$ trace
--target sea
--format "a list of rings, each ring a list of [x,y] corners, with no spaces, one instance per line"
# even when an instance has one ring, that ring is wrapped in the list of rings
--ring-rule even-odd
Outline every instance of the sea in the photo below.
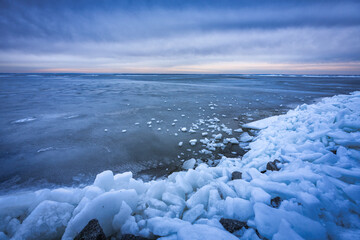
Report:
[[[251,136],[256,136],[256,132],[241,128],[244,124],[271,116],[283,114],[299,105],[314,103],[325,97],[353,92],[360,89],[360,76],[348,75],[304,75],[266,74],[262,75],[230,74],[58,74],[5,74],[0,74],[0,195],[17,191],[64,186],[84,186],[92,182],[97,174],[108,169],[116,173],[131,171],[136,178],[147,180],[165,177],[175,171],[181,170],[183,162],[189,159],[216,160],[223,156],[239,157],[247,151],[246,145],[231,149],[222,149],[204,153],[200,139],[220,134],[224,137],[232,137],[239,139],[244,132],[248,132]],[[196,139],[196,145],[191,145],[190,140]]]

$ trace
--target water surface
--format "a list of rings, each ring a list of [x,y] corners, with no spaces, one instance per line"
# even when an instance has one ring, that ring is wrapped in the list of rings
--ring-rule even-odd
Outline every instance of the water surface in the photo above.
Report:
[[[66,186],[84,184],[93,180],[95,175],[103,170],[110,169],[116,172],[132,171],[139,177],[148,178],[165,175],[180,168],[183,160],[192,157],[199,157],[200,143],[193,147],[188,144],[190,139],[201,139],[201,133],[210,129],[200,129],[195,133],[183,132],[179,129],[184,127],[188,129],[200,119],[211,119],[215,117],[228,127],[235,129],[247,122],[283,113],[299,104],[313,102],[320,98],[353,91],[360,89],[360,76],[310,76],[288,75],[165,75],[149,74],[145,75],[119,74],[0,74],[0,192],[29,187],[35,188],[62,185]],[[184,142],[184,147],[177,146],[180,141]],[[241,150],[233,154],[241,156]]]

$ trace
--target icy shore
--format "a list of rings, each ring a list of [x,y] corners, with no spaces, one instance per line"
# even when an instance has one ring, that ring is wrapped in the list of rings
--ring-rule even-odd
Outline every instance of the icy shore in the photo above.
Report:
[[[241,158],[224,158],[214,167],[201,163],[194,169],[171,174],[167,179],[145,182],[132,178],[131,172],[113,175],[111,171],[102,172],[96,178],[93,185],[82,188],[43,189],[38,191],[0,197],[0,239],[73,239],[91,219],[97,218],[106,235],[121,238],[122,234],[129,233],[149,238],[174,239],[257,239],[261,236],[268,239],[356,239],[360,233],[360,92],[355,92],[349,95],[342,95],[326,98],[314,105],[302,105],[284,115],[270,118],[251,123],[244,127],[261,129],[255,139],[249,144],[250,150]],[[235,219],[247,223],[248,228],[243,228],[233,233],[227,232],[219,221],[222,218]],[[278,159],[280,163],[275,164],[279,171],[265,171],[268,163]],[[231,180],[234,170],[242,173],[242,179]],[[270,200],[278,197],[280,206],[273,206]]]

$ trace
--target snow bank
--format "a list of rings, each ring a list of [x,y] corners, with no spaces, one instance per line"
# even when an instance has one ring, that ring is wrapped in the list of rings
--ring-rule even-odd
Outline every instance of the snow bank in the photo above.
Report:
[[[189,160],[184,167],[189,170],[171,174],[167,179],[148,182],[134,179],[131,172],[114,175],[111,171],[105,171],[97,176],[93,185],[83,188],[43,190],[0,197],[0,239],[59,239],[73,239],[92,218],[97,218],[106,235],[118,238],[129,233],[149,238],[172,239],[256,239],[263,237],[270,239],[354,239],[360,235],[360,92],[355,92],[350,95],[341,95],[324,99],[315,105],[302,105],[284,115],[269,119],[247,124],[246,128],[262,129],[249,145],[251,149],[241,158],[222,158],[215,168],[200,162],[194,170],[195,160]],[[228,218],[246,222],[248,228],[243,228],[231,234],[218,222],[222,218]],[[276,159],[279,171],[266,170],[267,163]],[[231,180],[232,171],[242,171],[242,179]]]

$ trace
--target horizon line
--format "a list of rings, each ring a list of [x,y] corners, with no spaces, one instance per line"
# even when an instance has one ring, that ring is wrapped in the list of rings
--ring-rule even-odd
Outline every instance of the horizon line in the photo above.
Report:
[[[154,72],[143,73],[131,72],[0,72],[0,74],[89,74],[89,75],[93,74],[108,75],[115,74],[126,75],[124,74],[133,75],[299,75],[297,76],[305,75],[326,76],[326,75],[335,76],[360,76],[360,72],[359,74],[355,74],[347,73],[342,74],[336,73],[338,74],[330,73],[170,73],[162,72],[164,73]]]

